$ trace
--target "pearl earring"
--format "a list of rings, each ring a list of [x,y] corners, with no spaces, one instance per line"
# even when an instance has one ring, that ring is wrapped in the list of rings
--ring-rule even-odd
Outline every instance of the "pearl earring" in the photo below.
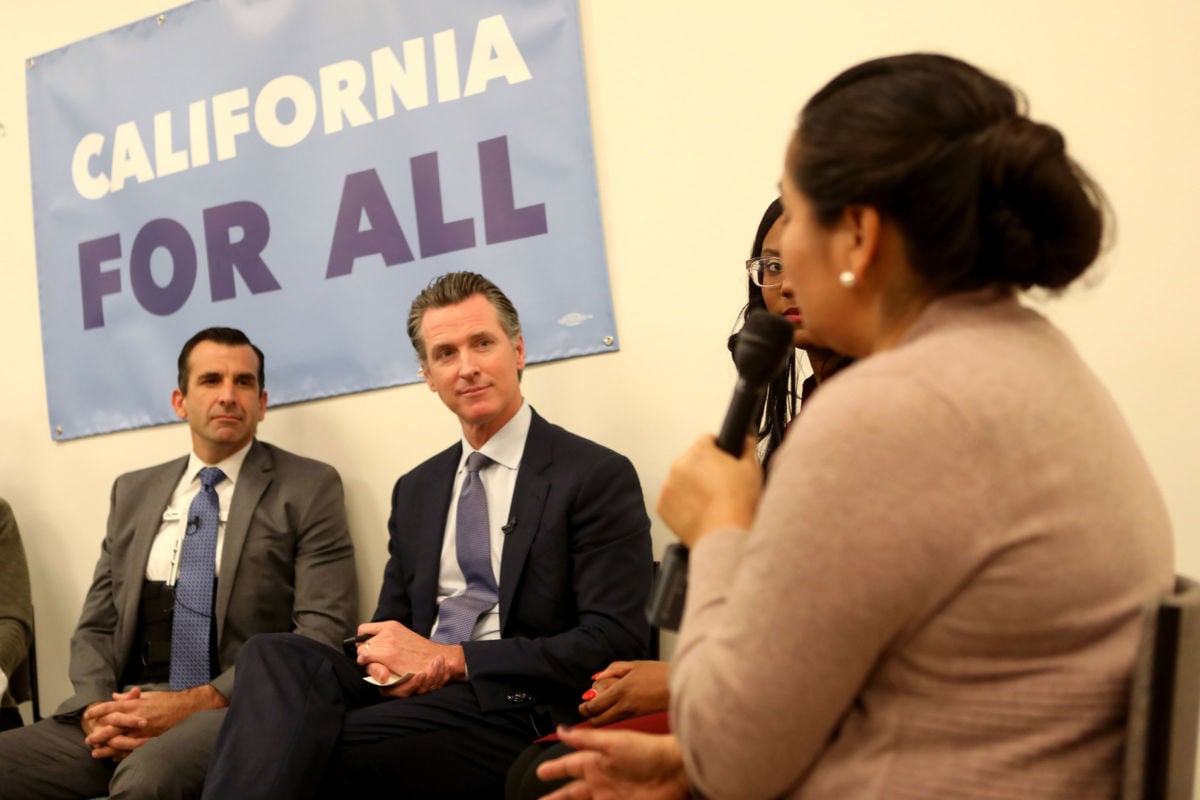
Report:
[[[848,289],[853,288],[857,282],[857,278],[854,272],[848,269],[840,272],[838,278],[842,286]]]

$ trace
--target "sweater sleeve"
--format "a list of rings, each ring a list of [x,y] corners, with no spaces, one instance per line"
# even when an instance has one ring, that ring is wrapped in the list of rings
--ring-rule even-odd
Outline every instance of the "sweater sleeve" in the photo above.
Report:
[[[714,531],[693,548],[687,608],[671,672],[671,715],[691,782],[704,796],[752,798],[784,796],[804,779],[882,654],[912,632],[969,573],[981,550],[974,535],[982,525],[974,499],[985,489],[965,474],[952,493],[938,492],[938,484],[971,457],[975,444],[968,423],[947,403],[917,383],[875,378],[832,383],[796,423],[775,459],[752,531]]]
[[[11,509],[5,500],[0,499],[0,668],[10,679],[18,666],[25,660],[32,637],[32,609],[28,571],[18,527]]]

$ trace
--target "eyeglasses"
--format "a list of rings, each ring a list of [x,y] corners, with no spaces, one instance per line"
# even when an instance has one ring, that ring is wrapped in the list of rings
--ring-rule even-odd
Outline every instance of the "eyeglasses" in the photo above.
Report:
[[[745,261],[746,268],[753,283],[762,288],[775,288],[783,283],[782,269],[782,261],[775,257],[761,257]]]

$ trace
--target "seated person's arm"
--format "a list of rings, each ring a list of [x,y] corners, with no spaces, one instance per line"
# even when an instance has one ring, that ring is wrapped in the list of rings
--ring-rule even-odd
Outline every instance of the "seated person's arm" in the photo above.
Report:
[[[7,503],[0,498],[0,666],[1,678],[0,696],[7,690],[8,680],[27,657],[29,645],[32,640],[32,613],[27,566],[17,524]]]
[[[357,584],[353,546],[346,517],[342,484],[337,471],[327,465],[308,462],[305,469],[316,470],[316,475],[300,475],[313,486],[306,503],[298,507],[295,536],[294,581],[292,615],[292,631],[338,649],[342,640],[358,621]],[[227,699],[234,688],[235,666],[231,665],[212,680],[212,686]]]
[[[580,477],[576,491],[563,508],[562,531],[553,532],[567,538],[570,593],[555,602],[551,589],[539,591],[525,585],[537,575],[528,568],[522,578],[525,597],[545,597],[543,605],[558,606],[554,609],[521,609],[524,614],[574,613],[574,624],[553,635],[525,637],[521,633],[498,640],[469,642],[463,645],[471,681],[481,693],[481,704],[506,707],[507,681],[550,682],[583,690],[597,665],[645,655],[650,633],[644,610],[651,574],[649,523],[637,475],[629,459],[607,450],[592,462],[588,473]],[[554,520],[543,519],[540,524],[553,530]]]
[[[669,694],[668,685],[669,663],[662,661],[616,661],[593,677],[593,686],[583,696],[584,701],[579,707],[579,712],[594,726],[601,726],[629,718],[642,716],[667,710]]]
[[[76,629],[70,641],[69,675],[75,694],[59,706],[55,716],[77,718],[89,704],[107,702],[119,688],[119,661],[115,648],[115,632],[118,616],[113,597],[113,544],[119,534],[117,518],[132,518],[132,514],[118,512],[118,506],[139,502],[127,492],[122,492],[122,480],[116,479],[110,494],[110,507],[106,536],[101,545],[101,551]]]

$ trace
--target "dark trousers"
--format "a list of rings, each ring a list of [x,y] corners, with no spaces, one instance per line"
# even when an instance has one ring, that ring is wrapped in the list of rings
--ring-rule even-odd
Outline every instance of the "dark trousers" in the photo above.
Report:
[[[570,778],[547,782],[537,777],[536,770],[541,764],[574,752],[574,749],[559,741],[537,742],[527,747],[514,761],[510,768],[506,781],[506,800],[535,800],[570,782]]]
[[[382,698],[376,688],[364,682],[356,664],[339,651],[295,634],[267,634],[251,638],[238,656],[235,691],[210,764],[203,797],[221,799],[345,797],[378,788],[390,798],[503,798],[505,773],[513,760],[538,734],[527,710],[483,713],[469,684],[456,682],[428,694],[404,699]]]
[[[575,751],[554,737],[549,741],[537,740],[515,759],[508,773],[506,784],[506,800],[535,800],[568,783],[571,779],[562,779],[546,782],[537,777],[536,770],[542,764]],[[671,733],[669,716],[666,710],[602,725],[600,730],[630,730],[658,735]],[[576,727],[586,727],[587,723],[581,723]]]
[[[23,721],[19,711],[16,707],[5,707],[0,709],[0,731],[22,727]]]

